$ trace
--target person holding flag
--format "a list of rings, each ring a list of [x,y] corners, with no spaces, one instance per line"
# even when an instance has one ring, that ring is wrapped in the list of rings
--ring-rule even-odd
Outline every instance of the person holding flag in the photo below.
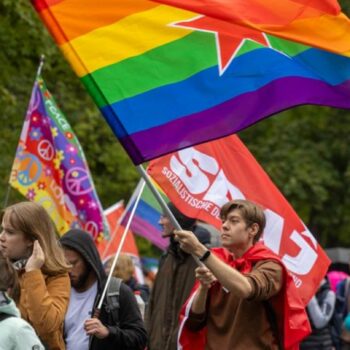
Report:
[[[66,350],[143,350],[147,342],[147,336],[137,302],[132,291],[126,284],[115,281],[109,284],[106,297],[103,302],[100,310],[96,312],[97,307],[102,297],[104,288],[107,282],[107,278],[99,254],[92,238],[87,232],[77,229],[71,229],[60,240],[66,258],[72,267],[69,274],[71,285],[71,291],[69,304],[65,319],[64,329]]]
[[[258,241],[265,227],[266,218],[262,208],[254,203],[246,200],[235,200],[227,203],[220,209],[222,222],[221,237],[223,248],[216,248],[211,251],[201,244],[191,231],[175,230],[175,237],[182,249],[198,257],[205,266],[196,268],[196,277],[198,281],[189,299],[183,308],[179,339],[182,349],[237,349],[297,349],[299,343],[311,330],[304,308],[294,284],[280,258]]]

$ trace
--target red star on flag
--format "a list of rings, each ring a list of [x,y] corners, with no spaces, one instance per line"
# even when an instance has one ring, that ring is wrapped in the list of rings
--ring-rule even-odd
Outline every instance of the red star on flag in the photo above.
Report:
[[[222,75],[228,67],[246,40],[251,40],[261,44],[262,46],[271,47],[267,37],[264,33],[258,31],[251,28],[245,27],[235,24],[205,16],[199,16],[186,21],[176,22],[171,25],[199,31],[215,33],[216,38],[216,42],[220,75]]]

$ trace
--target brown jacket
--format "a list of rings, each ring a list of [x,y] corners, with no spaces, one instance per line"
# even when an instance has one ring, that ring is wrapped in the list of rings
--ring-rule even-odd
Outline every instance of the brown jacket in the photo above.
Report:
[[[24,272],[19,274],[20,279],[21,293],[20,301],[18,306],[22,317],[31,324],[44,344],[51,350],[64,350],[65,346],[63,338],[63,323],[69,300],[70,290],[70,282],[68,273],[51,276],[43,275],[40,270],[35,270],[28,272]]]
[[[148,305],[146,316],[146,326],[149,337],[149,350],[177,350],[177,337],[179,326],[179,316],[182,305],[186,301],[195,282],[195,276],[194,271],[197,266],[193,258],[189,255],[185,253],[179,248],[178,244],[173,242],[169,247],[167,253],[162,258]]]
[[[218,349],[223,350],[229,349],[242,350],[258,350],[262,349],[271,350],[277,350],[278,346],[276,338],[267,315],[267,306],[266,301],[279,292],[282,286],[282,267],[276,262],[270,260],[266,260],[257,263],[250,273],[245,274],[252,288],[252,293],[249,299],[241,299],[232,293],[224,291],[221,285],[217,284],[211,288],[208,302],[207,313],[203,314],[197,314],[191,313],[187,322],[187,327],[193,331],[197,331],[207,324],[207,337],[206,350],[214,350]]]

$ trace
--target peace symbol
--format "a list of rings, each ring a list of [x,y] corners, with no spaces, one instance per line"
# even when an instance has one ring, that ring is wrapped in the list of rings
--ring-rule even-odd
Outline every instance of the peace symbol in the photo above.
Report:
[[[85,169],[81,167],[74,167],[70,169],[69,169],[66,175],[65,179],[65,183],[68,190],[71,194],[76,195],[82,195],[88,193],[92,191],[92,185],[90,181],[90,177],[86,169]]]
[[[42,171],[42,167],[40,161],[35,155],[30,154],[26,154],[20,157],[21,161],[21,168],[18,172],[17,178],[19,183],[24,186],[29,186],[34,183],[38,180],[40,176]]]
[[[96,223],[92,221],[88,221],[85,226],[85,230],[91,234],[94,239],[98,234],[98,227]]]
[[[41,157],[42,158],[47,161],[51,161],[53,159],[54,155],[54,148],[51,142],[47,140],[44,140],[40,141],[37,148],[38,152],[38,153]]]

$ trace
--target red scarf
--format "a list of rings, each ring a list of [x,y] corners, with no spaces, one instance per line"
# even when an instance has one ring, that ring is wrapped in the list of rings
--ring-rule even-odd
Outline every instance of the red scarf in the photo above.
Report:
[[[264,260],[272,260],[283,266],[283,286],[279,293],[271,298],[270,301],[276,315],[280,335],[285,350],[294,350],[299,349],[299,342],[311,332],[310,326],[305,309],[291,276],[282,262],[280,257],[275,254],[261,243],[257,243],[252,247],[239,259],[234,259],[232,254],[223,248],[216,248],[211,251],[223,261],[237,270],[242,273],[249,273],[257,262]],[[192,290],[189,298],[182,308],[180,318],[179,345],[179,349],[188,350],[201,350],[205,348],[206,336],[206,329],[196,332],[192,332],[186,328],[186,321],[195,293],[199,286],[198,281]]]

